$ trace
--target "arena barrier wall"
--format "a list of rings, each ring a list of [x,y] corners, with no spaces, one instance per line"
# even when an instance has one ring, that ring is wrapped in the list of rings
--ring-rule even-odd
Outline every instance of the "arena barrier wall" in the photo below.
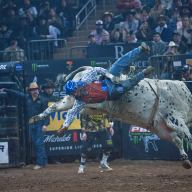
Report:
[[[26,133],[24,117],[24,105],[23,101],[19,97],[7,94],[7,92],[1,91],[0,94],[0,167],[11,167],[20,166],[24,164],[26,160],[26,150],[25,152],[26,147],[25,143],[26,139]],[[6,88],[16,90],[21,89],[23,90],[23,62],[5,62],[0,64],[0,88]]]

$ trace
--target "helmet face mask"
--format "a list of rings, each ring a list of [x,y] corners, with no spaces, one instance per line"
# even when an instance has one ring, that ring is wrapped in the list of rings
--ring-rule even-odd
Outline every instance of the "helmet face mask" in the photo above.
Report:
[[[82,81],[79,81],[77,82],[71,80],[67,81],[67,82],[64,87],[64,90],[67,95],[75,95],[75,93],[77,90],[79,88],[85,85],[84,84]]]
[[[74,93],[77,88],[74,81],[69,80],[65,85],[64,88],[65,93],[68,95],[70,95]]]

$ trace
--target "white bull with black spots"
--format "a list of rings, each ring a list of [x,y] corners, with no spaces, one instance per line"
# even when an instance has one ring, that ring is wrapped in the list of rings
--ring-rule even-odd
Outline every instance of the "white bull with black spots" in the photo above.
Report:
[[[185,168],[191,168],[191,164],[185,151],[183,145],[183,139],[186,139],[189,145],[192,146],[192,135],[190,134],[189,127],[192,127],[192,94],[186,86],[184,82],[178,81],[164,80],[144,79],[136,86],[131,90],[123,95],[119,100],[115,101],[106,101],[102,103],[96,104],[87,104],[87,110],[93,111],[90,108],[95,108],[111,115],[114,119],[118,119],[124,122],[142,127],[143,127],[158,135],[162,139],[168,140],[174,144],[178,148]],[[33,120],[38,120],[43,118],[49,115],[52,111],[67,110],[73,107],[74,102],[74,98],[71,96],[65,96],[61,101],[54,104],[45,110],[44,112],[33,118]],[[80,79],[84,73],[84,71],[82,71],[69,76],[75,79]]]

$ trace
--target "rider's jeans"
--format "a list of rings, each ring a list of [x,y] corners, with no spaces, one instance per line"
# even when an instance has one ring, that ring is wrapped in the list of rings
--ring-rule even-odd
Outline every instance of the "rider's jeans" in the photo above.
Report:
[[[109,70],[109,72],[116,76],[120,76],[120,74],[125,70],[129,70],[127,69],[131,66],[132,62],[136,61],[138,58],[142,56],[143,52],[140,47],[138,47],[128,52],[120,58],[113,64]]]
[[[121,82],[121,84],[115,84],[109,80],[106,80],[105,82],[108,88],[109,92],[109,100],[112,100],[119,99],[119,97],[121,97],[126,91],[130,90],[136,85],[143,79],[144,79],[144,73],[142,72],[137,73],[134,77],[133,75],[133,77]]]

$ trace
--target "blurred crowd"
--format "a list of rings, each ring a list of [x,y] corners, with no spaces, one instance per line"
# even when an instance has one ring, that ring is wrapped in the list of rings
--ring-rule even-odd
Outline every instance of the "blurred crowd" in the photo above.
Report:
[[[192,55],[192,0],[120,0],[116,0],[117,12],[104,12],[101,18],[98,18],[95,23],[95,29],[88,34],[88,47],[96,45],[107,45],[119,43],[126,45],[139,42],[150,42],[151,48],[151,55],[169,55],[188,54]],[[39,0],[0,0],[0,14],[1,18],[0,25],[0,50],[5,52],[0,57],[2,57],[3,61],[18,60],[23,61],[29,58],[29,54],[33,55],[34,58],[42,58],[42,54],[44,53],[46,59],[53,59],[54,48],[59,46],[58,41],[53,41],[50,49],[50,46],[46,44],[41,44],[42,47],[28,47],[31,52],[27,51],[27,42],[31,40],[42,40],[62,38],[66,38],[73,35],[73,31],[75,30],[75,16],[88,0],[47,0],[43,1]],[[165,66],[163,70],[168,70],[169,67]],[[51,57],[48,57],[48,52]]]
[[[152,0],[148,1],[142,0],[117,0],[118,13],[106,12],[103,14],[102,18],[98,18],[95,24],[95,30],[91,32],[88,36],[89,40],[88,44],[89,46],[96,45],[102,45],[114,43],[121,43],[126,44],[145,41],[152,41],[153,55],[161,55],[166,52],[169,44],[169,42],[171,47],[175,47],[178,49],[174,50],[170,49],[167,51],[173,51],[173,55],[175,52],[182,54],[187,52],[191,52],[192,48],[192,0],[168,0]]]
[[[0,24],[0,50],[4,50],[17,42],[19,48],[15,51],[23,51],[19,49],[25,49],[26,42],[30,40],[46,39],[57,38],[64,38],[72,36],[74,30],[75,22],[75,14],[77,13],[87,0],[43,0],[45,1],[37,0],[0,0],[0,15],[1,19]]]

